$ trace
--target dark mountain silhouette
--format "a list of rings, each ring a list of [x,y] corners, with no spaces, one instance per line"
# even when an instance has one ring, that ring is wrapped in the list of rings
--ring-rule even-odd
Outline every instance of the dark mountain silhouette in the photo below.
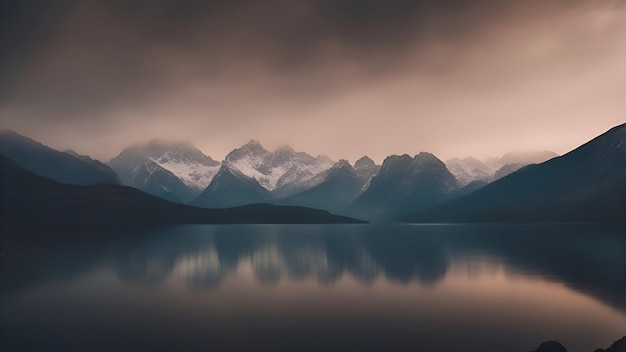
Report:
[[[425,209],[446,200],[450,193],[457,189],[457,183],[455,178],[448,170],[443,162],[433,155],[429,153],[422,152],[413,158],[408,155],[386,157],[377,175],[371,179],[369,187],[347,208],[346,213],[370,219],[386,219],[394,215]]]
[[[323,174],[323,181],[314,187],[310,189],[286,198],[277,200],[276,203],[281,204],[296,205],[324,209],[330,211],[339,211],[352,202],[361,191],[366,183],[366,177],[360,177],[352,166],[345,160],[341,160]]]
[[[612,345],[605,350],[606,349],[598,349],[594,352],[626,352],[626,336],[623,336],[623,337],[616,341],[614,341]]]
[[[139,189],[147,193],[175,202],[188,203],[196,197],[205,189],[219,168],[220,163],[205,155],[190,142],[166,142],[158,140],[154,140],[144,144],[137,144],[124,149],[119,155],[111,160],[109,164],[118,174],[123,184]]]
[[[119,184],[120,182],[114,171],[103,163],[85,156],[80,156],[75,153],[69,154],[55,150],[29,138],[8,130],[2,130],[0,134],[0,153],[12,160],[22,167],[36,174],[64,183],[79,185],[108,184]]]
[[[115,185],[105,185],[83,186],[63,184],[34,174],[20,166],[5,156],[0,155],[0,219],[3,229],[15,226],[28,226],[64,224],[74,226],[90,224],[117,223],[121,224],[174,223],[331,223],[358,222],[358,220],[332,215],[326,211],[296,207],[282,207],[265,204],[260,204],[228,209],[210,210],[176,204],[147,194],[133,188]]]
[[[354,168],[357,174],[364,182],[363,190],[368,187],[372,177],[374,177],[380,170],[381,166],[376,164],[372,159],[367,156],[363,156],[363,157],[357,160],[354,165]]]
[[[257,203],[264,203],[270,201],[272,198],[269,192],[258,183],[256,179],[247,177],[239,172],[230,168],[228,164],[224,163],[209,185],[191,204],[195,206],[210,208],[224,208]]]
[[[466,196],[431,209],[410,215],[399,217],[397,221],[412,222],[611,222],[624,223],[626,216],[626,123],[614,128],[563,156],[555,158],[541,164],[527,166],[512,174],[486,186]]]

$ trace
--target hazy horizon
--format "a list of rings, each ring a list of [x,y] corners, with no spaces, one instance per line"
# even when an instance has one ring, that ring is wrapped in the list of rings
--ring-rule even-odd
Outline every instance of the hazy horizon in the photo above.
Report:
[[[550,0],[538,2],[501,1],[413,0],[393,2],[378,0],[329,0],[211,1],[98,1],[60,0],[52,4],[42,0],[29,0],[0,5],[0,125],[58,149],[71,149],[107,162],[127,146],[155,139],[189,140],[213,159],[222,160],[228,152],[255,138],[269,151],[286,144],[299,151],[353,161],[366,154],[379,164],[387,155],[431,152],[444,161],[454,157],[497,157],[507,152],[550,150],[562,155],[624,121],[626,82],[626,4],[619,0]]]
[[[412,152],[401,152],[388,154],[379,159],[367,154],[361,154],[353,158],[347,157],[336,157],[333,155],[325,153],[315,153],[295,148],[291,145],[283,143],[277,143],[270,147],[262,141],[252,138],[239,144],[234,146],[223,155],[217,155],[206,151],[199,147],[197,143],[188,139],[154,138],[149,140],[145,140],[133,142],[117,152],[110,157],[99,158],[91,154],[85,153],[80,150],[69,147],[60,147],[44,143],[40,140],[36,140],[54,149],[65,152],[70,150],[79,154],[89,156],[103,162],[107,162],[119,155],[125,148],[135,146],[142,146],[154,141],[160,141],[169,144],[190,143],[196,148],[200,150],[206,155],[217,161],[222,162],[229,152],[235,149],[239,148],[253,140],[259,143],[267,150],[272,152],[281,147],[291,147],[297,152],[304,152],[313,156],[326,156],[336,162],[342,159],[346,159],[352,164],[362,157],[366,156],[374,160],[377,164],[381,164],[387,156],[408,154],[412,157],[421,152],[427,152],[433,154],[444,162],[455,158],[462,159],[470,157],[483,161],[493,158],[500,158],[507,154],[529,154],[547,152],[553,152],[561,156],[573,150],[597,136],[594,136],[582,142],[571,149],[561,153],[554,150],[538,148],[534,149],[530,148],[513,150],[495,151],[491,154],[481,155],[452,155],[448,157],[443,157],[435,152],[428,150],[423,150]],[[33,138],[18,131],[10,130],[29,138]],[[597,135],[607,132],[603,131]]]

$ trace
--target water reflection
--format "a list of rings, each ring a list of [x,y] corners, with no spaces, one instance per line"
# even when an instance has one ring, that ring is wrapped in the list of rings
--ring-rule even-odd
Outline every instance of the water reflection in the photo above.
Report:
[[[133,350],[182,350],[195,351],[218,350],[449,351],[526,351],[549,339],[558,339],[574,350],[591,350],[607,344],[624,331],[618,324],[624,321],[624,228],[607,226],[531,225],[415,226],[399,225],[257,226],[190,226],[77,233],[72,241],[50,244],[46,250],[0,262],[0,350]]]
[[[122,233],[113,241],[90,242],[70,247],[65,246],[2,264],[2,291],[6,293],[50,281],[66,280],[100,266],[111,267],[121,281],[149,286],[157,286],[169,279],[179,280],[192,289],[214,289],[236,272],[241,265],[250,265],[257,281],[270,285],[285,280],[316,280],[319,284],[332,285],[345,274],[368,284],[380,278],[401,284],[417,281],[422,286],[435,286],[449,274],[451,266],[455,267],[454,275],[464,275],[471,278],[504,266],[509,274],[534,276],[561,283],[624,311],[624,236],[620,227],[592,226],[541,225],[498,226],[494,225],[456,226],[351,225],[337,226],[263,226],[182,226]],[[13,264],[20,270],[11,270]]]
[[[207,248],[201,251],[191,254],[187,254],[178,260],[176,267],[178,275],[183,278],[189,287],[196,288],[211,288],[218,287],[221,281],[228,275],[234,271],[235,265],[231,263],[225,263],[220,261],[219,256],[215,248]]]

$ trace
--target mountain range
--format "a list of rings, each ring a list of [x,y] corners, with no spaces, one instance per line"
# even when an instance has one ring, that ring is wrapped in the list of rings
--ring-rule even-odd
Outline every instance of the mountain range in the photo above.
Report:
[[[245,177],[254,179],[265,189],[271,193],[273,197],[285,197],[309,188],[313,185],[315,176],[331,167],[335,163],[326,156],[319,156],[315,157],[303,152],[297,152],[288,146],[281,147],[272,152],[267,151],[258,141],[252,140],[241,147],[234,150],[227,155],[223,161],[224,166],[236,174],[244,175]]]
[[[315,208],[326,209],[330,211],[341,211],[357,197],[364,189],[368,182],[375,173],[377,168],[371,159],[364,157],[354,165],[359,167],[360,174],[347,160],[341,160],[335,164],[329,169],[318,175],[318,180],[312,183],[316,185],[309,189],[291,196],[276,201],[277,203],[282,204],[300,205]]]
[[[238,170],[230,168],[227,164],[223,164],[219,171],[208,186],[191,204],[195,206],[210,208],[223,208],[256,203],[267,203],[273,199],[269,191],[259,184],[256,178],[250,177],[242,173]]]
[[[353,202],[346,208],[346,213],[369,219],[385,220],[394,215],[428,208],[445,200],[450,194],[458,189],[458,184],[453,174],[448,170],[443,162],[431,153],[422,152],[412,157],[408,155],[386,157],[378,173],[371,179],[369,187]]]
[[[380,221],[395,219],[402,221],[614,221],[620,218],[618,210],[623,194],[623,145],[619,143],[625,127],[621,125],[562,157],[548,151],[529,153],[508,153],[499,158],[480,160],[471,157],[450,159],[445,163],[431,153],[423,152],[413,155],[390,155],[379,165],[365,155],[353,164],[346,160],[335,162],[325,156],[312,156],[285,146],[269,152],[255,139],[232,151],[220,162],[203,153],[189,141],[168,142],[157,140],[130,146],[106,164],[71,151],[61,152],[10,131],[0,132],[0,152],[26,170],[61,183],[88,186],[104,184],[129,186],[165,200],[205,208],[228,208],[261,203],[317,208],[358,218]],[[567,207],[579,207],[577,211],[565,211]],[[589,209],[580,202],[596,205]]]
[[[0,221],[3,231],[43,226],[75,226],[111,224],[154,224],[183,223],[353,223],[361,221],[330,214],[326,211],[299,207],[283,207],[266,204],[259,204],[227,209],[205,209],[176,204],[148,194],[134,188],[111,184],[100,184],[88,186],[65,184],[35,174],[23,168],[7,157],[0,155]]]
[[[398,221],[411,222],[611,222],[624,223],[626,216],[626,123],[612,129],[570,152],[560,157],[554,158],[540,164],[529,165],[478,190],[460,198],[430,209],[397,218]]]
[[[505,154],[499,158],[488,158],[483,160],[479,160],[473,157],[457,158],[450,159],[445,162],[447,167],[456,178],[460,186],[464,186],[474,181],[492,182],[516,171],[525,165],[541,163],[559,155],[550,151],[542,151],[540,152],[520,152],[514,153],[510,152]]]

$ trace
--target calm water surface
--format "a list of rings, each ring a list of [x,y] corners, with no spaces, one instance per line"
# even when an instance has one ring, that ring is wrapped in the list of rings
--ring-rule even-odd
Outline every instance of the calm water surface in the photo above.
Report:
[[[321,351],[530,351],[546,340],[559,340],[572,352],[604,348],[626,333],[624,228],[615,226],[559,225],[464,225],[444,226],[378,225],[192,225],[143,230],[120,230],[81,234],[81,240],[61,243],[0,263],[0,351],[155,351]]]

